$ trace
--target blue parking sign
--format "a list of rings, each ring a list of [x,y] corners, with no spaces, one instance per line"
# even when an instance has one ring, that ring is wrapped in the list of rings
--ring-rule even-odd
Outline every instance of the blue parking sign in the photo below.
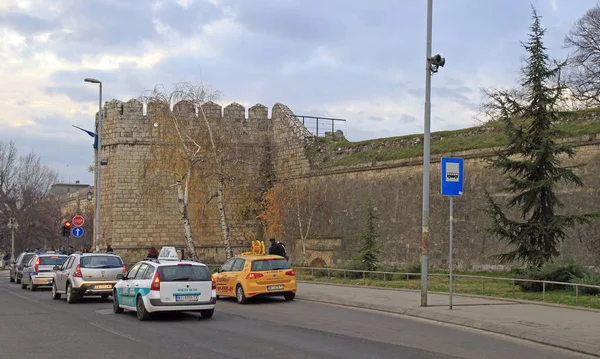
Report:
[[[464,160],[461,158],[441,158],[441,191],[443,196],[463,196],[464,174]]]

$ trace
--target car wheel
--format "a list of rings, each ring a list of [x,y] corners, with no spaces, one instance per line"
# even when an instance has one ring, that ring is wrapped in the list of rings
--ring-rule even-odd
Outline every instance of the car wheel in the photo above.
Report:
[[[61,294],[57,292],[56,283],[54,283],[52,287],[52,298],[55,300],[59,300],[61,298]]]
[[[21,283],[21,278],[20,280],[17,276],[15,279],[15,281],[17,284]]]
[[[137,318],[141,321],[145,321],[149,319],[150,315],[150,314],[146,309],[141,296],[137,296],[136,306],[136,310]]]
[[[27,284],[23,281],[21,281],[21,289],[25,289],[27,288]]]
[[[37,287],[38,286],[34,285],[33,281],[30,277],[30,290],[32,291],[36,291]]]
[[[214,307],[213,309],[203,310],[200,311],[202,318],[207,318],[207,319],[212,317],[214,313]]]
[[[293,292],[289,292],[291,293],[286,293],[285,292],[284,297],[286,301],[290,301],[294,300],[295,296],[295,293]]]
[[[15,282],[15,280],[13,276],[9,275],[9,282]]]
[[[124,311],[124,309],[120,307],[118,302],[118,298],[115,292],[113,295],[113,312],[117,314],[119,313],[123,313]]]
[[[245,304],[247,301],[243,288],[239,283],[236,288],[236,298],[238,303],[241,304]]]
[[[68,282],[67,284],[66,293],[66,297],[67,303],[72,304],[76,302],[77,298],[76,299],[76,295],[73,291],[72,287]]]

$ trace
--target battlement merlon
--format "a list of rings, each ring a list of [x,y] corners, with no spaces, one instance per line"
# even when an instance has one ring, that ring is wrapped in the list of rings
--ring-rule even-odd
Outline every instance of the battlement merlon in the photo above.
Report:
[[[269,133],[275,138],[283,136],[288,138],[293,137],[297,141],[309,145],[313,136],[286,105],[275,102],[269,119],[267,107],[261,104],[257,104],[249,108],[246,116],[246,108],[238,103],[234,102],[223,108],[218,104],[211,101],[204,103],[198,108],[188,101],[180,101],[167,110],[189,116],[191,120],[199,120],[203,112],[209,121],[222,121],[229,126],[241,126],[245,131],[256,134],[265,134]],[[161,105],[157,103],[146,104],[136,99],[132,99],[126,102],[114,100],[105,103],[103,109],[103,147],[121,144],[147,143],[157,133],[153,125],[152,113],[162,110],[154,107]],[[199,127],[204,126],[199,121]]]

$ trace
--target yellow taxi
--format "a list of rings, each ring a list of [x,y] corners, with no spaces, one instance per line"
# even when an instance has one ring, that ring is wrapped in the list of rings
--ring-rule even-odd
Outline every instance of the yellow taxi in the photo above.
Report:
[[[285,258],[275,255],[244,254],[231,258],[214,272],[214,276],[216,283],[216,289],[217,297],[235,297],[240,304],[246,303],[249,298],[260,296],[282,296],[288,301],[294,300],[297,288],[296,276],[294,271]]]

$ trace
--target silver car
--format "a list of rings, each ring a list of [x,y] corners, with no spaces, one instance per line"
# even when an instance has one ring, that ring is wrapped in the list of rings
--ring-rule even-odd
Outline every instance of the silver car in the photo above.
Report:
[[[117,275],[126,274],[126,267],[120,256],[110,253],[85,253],[81,254],[72,254],[64,264],[55,267],[56,272],[52,288],[52,297],[57,300],[61,298],[61,294],[65,294],[68,303],[73,303],[83,296],[100,296],[107,299],[112,293],[113,287],[118,281]]]
[[[34,291],[39,287],[52,287],[55,273],[54,267],[62,265],[68,257],[67,255],[51,254],[35,254],[25,266],[22,271],[21,289],[26,289],[29,285],[30,291]]]
[[[16,258],[15,262],[11,262],[10,266],[9,281],[12,282],[16,282],[17,284],[21,283],[22,275],[22,271],[24,267],[36,253],[30,252],[23,252]]]

